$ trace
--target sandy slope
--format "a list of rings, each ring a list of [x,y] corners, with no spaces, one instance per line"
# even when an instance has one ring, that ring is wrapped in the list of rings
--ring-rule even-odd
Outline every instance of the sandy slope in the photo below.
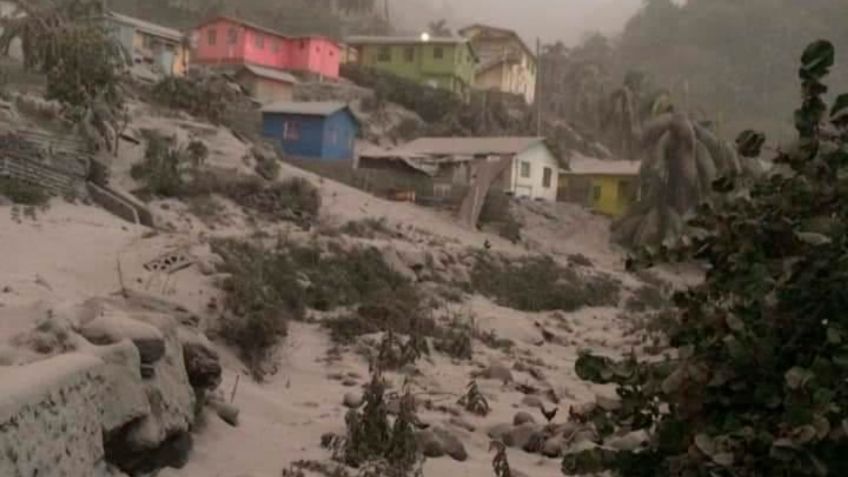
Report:
[[[208,262],[208,238],[216,236],[247,236],[256,231],[297,233],[290,224],[249,223],[235,207],[227,206],[227,214],[214,228],[191,216],[186,205],[175,201],[159,201],[150,205],[164,231],[154,232],[122,221],[95,207],[54,201],[49,210],[17,220],[9,206],[0,206],[0,291],[0,321],[0,345],[34,323],[52,308],[119,291],[118,262],[125,286],[168,299],[207,319],[206,304],[218,294]],[[341,405],[343,395],[368,381],[367,365],[361,356],[348,349],[339,361],[327,361],[330,339],[318,325],[294,324],[279,351],[278,372],[262,384],[253,382],[232,352],[219,345],[225,367],[223,389],[227,398],[240,375],[235,402],[242,410],[240,427],[231,428],[212,415],[197,433],[193,458],[185,469],[162,471],[161,476],[209,477],[276,476],[292,461],[303,459],[326,460],[330,455],[319,446],[322,433],[343,432],[345,410]],[[560,398],[561,417],[570,405],[593,401],[595,394],[611,390],[590,387],[575,377],[573,366],[579,350],[587,348],[611,354],[627,352],[635,343],[617,309],[586,309],[573,313],[525,313],[501,307],[475,296],[454,311],[475,318],[478,327],[516,342],[513,352],[489,349],[477,341],[472,362],[452,362],[438,353],[417,363],[421,374],[414,379],[416,394],[440,404],[454,404],[474,373],[496,361],[512,369],[516,383],[552,388]],[[282,177],[302,176],[318,185],[323,196],[322,227],[364,218],[385,218],[390,226],[402,231],[405,238],[370,241],[373,246],[411,251],[467,250],[491,241],[494,251],[507,254],[547,253],[565,264],[570,254],[581,254],[593,261],[597,270],[614,275],[632,288],[638,282],[622,272],[623,253],[609,245],[608,221],[569,204],[524,204],[519,207],[527,239],[517,246],[490,234],[461,227],[445,213],[381,199],[284,164]],[[541,420],[539,412],[522,404],[523,394],[499,381],[481,380],[479,384],[494,410],[489,417],[461,416],[477,430],[473,433],[451,426],[447,414],[421,410],[422,420],[443,425],[461,437],[471,457],[464,464],[445,459],[427,461],[425,476],[491,476],[486,428],[510,421],[517,410],[529,411]],[[250,148],[228,133],[179,119],[151,118],[140,113],[132,128],[153,128],[175,133],[182,139],[201,135],[214,152],[209,165],[244,172],[251,170],[243,160]],[[177,250],[196,258],[196,264],[166,280],[143,269],[146,262]],[[559,475],[559,461],[510,450],[511,465],[534,477]],[[142,147],[124,143],[121,156],[112,165],[116,185],[129,190],[136,186],[127,174],[132,163],[143,157]],[[540,325],[558,336],[554,342],[543,342]],[[514,370],[517,362],[519,369],[535,368],[543,374],[543,382],[524,371]],[[348,387],[330,376],[343,375],[353,379]],[[397,389],[402,385],[403,376],[389,374]]]

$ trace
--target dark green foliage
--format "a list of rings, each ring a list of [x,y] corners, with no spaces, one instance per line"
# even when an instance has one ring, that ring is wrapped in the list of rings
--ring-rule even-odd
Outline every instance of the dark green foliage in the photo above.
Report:
[[[0,21],[0,53],[6,53],[16,39],[21,41],[26,68],[44,74],[47,80],[46,99],[59,101],[63,107],[63,115],[80,128],[82,135],[94,145],[103,145],[109,150],[117,143],[116,138],[125,120],[124,97],[122,86],[127,57],[123,49],[98,19],[104,13],[102,2],[94,0],[71,0],[50,5],[39,4],[24,0],[16,0],[12,3],[25,14],[11,18],[5,18]]]
[[[255,170],[258,175],[267,180],[275,180],[279,175],[281,167],[277,159],[275,158],[258,157],[256,167],[255,165]]]
[[[476,381],[472,381],[468,384],[466,392],[457,402],[458,405],[462,407],[467,411],[480,416],[487,416],[491,410],[488,401],[480,391]]]
[[[397,370],[414,363],[425,354],[429,353],[429,346],[425,338],[414,333],[405,339],[395,334],[394,330],[390,329],[384,334],[380,343],[378,353],[376,357],[376,367],[383,370]]]
[[[462,101],[454,94],[445,90],[425,86],[415,81],[367,67],[348,63],[342,65],[341,76],[361,86],[373,89],[379,99],[398,104],[416,113],[426,122],[437,122],[454,113],[462,107]]]
[[[582,276],[573,269],[561,266],[549,257],[543,256],[509,260],[502,260],[481,253],[477,258],[471,274],[472,288],[497,301],[499,305],[525,311],[574,311],[582,307],[615,306],[619,301],[620,284],[610,277],[601,275],[589,276]]]
[[[800,139],[796,150],[774,158],[782,171],[749,185],[743,182],[718,184],[732,193],[718,206],[702,206],[690,225],[700,230],[696,236],[683,239],[676,247],[642,252],[630,266],[692,257],[709,265],[704,282],[674,297],[679,311],[675,326],[667,329],[676,359],[652,363],[639,363],[633,358],[620,362],[584,354],[575,366],[579,377],[595,382],[617,384],[622,406],[613,412],[596,411],[591,417],[603,438],[618,430],[644,429],[651,435],[646,447],[638,452],[588,451],[565,458],[563,470],[572,473],[609,469],[623,476],[840,476],[848,473],[848,409],[848,347],[845,340],[848,324],[843,311],[848,304],[848,236],[844,227],[848,217],[848,134],[827,121],[828,108],[822,97],[828,89],[821,82],[833,64],[834,50],[831,44],[820,40],[805,50],[800,69],[804,105],[794,114]]]
[[[455,359],[465,360],[469,360],[473,358],[473,343],[472,338],[474,334],[473,323],[466,322],[456,317],[444,327],[440,329],[439,335],[434,343],[434,349]]]
[[[381,237],[394,237],[398,235],[397,232],[393,231],[388,225],[385,218],[367,218],[359,220],[350,221],[340,228],[340,232],[349,236],[366,239],[375,239]]]
[[[0,196],[4,196],[16,204],[31,206],[45,206],[49,201],[51,195],[41,187],[37,185],[14,178],[4,177],[0,177]]]
[[[145,184],[145,191],[158,196],[167,197],[175,197],[184,193],[186,185],[186,174],[193,161],[187,149],[175,146],[175,138],[166,137],[156,133],[149,133],[147,137],[147,145],[143,161],[132,166],[130,172],[132,178]]]
[[[221,124],[230,105],[235,102],[238,94],[224,77],[211,75],[182,77],[166,77],[154,86],[152,93],[155,101],[171,109],[181,110],[198,117],[206,119],[215,124]]]

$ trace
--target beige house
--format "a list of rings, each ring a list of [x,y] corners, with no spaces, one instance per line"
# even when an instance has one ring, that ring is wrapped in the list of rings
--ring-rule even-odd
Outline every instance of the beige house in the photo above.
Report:
[[[236,71],[235,77],[238,83],[248,91],[252,98],[260,103],[265,104],[276,102],[285,102],[293,100],[294,96],[294,89],[298,81],[293,75],[279,70],[252,65],[245,65]]]
[[[478,24],[475,24],[462,29],[459,33],[469,40],[480,58],[476,72],[475,86],[477,89],[492,90],[523,96],[528,103],[532,103],[535,97],[537,74],[537,57],[516,32],[510,30]]]
[[[110,11],[105,18],[108,26],[112,29],[113,33],[129,55],[133,65],[146,65],[155,69],[167,76],[185,76],[187,72],[189,63],[189,47],[186,37],[181,31],[152,23],[147,21]]]

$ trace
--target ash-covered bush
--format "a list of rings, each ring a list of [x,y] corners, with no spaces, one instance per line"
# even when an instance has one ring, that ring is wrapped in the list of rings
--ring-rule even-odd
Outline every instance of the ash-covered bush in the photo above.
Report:
[[[616,434],[643,430],[649,438],[643,447],[627,451],[601,446],[566,456],[562,470],[569,475],[610,470],[620,476],[848,476],[848,314],[848,229],[848,95],[839,96],[830,110],[822,98],[828,88],[821,82],[834,62],[834,47],[827,41],[817,41],[804,51],[800,71],[804,104],[794,114],[800,141],[792,152],[782,152],[773,160],[780,172],[752,182],[726,177],[714,183],[716,191],[726,194],[718,205],[703,204],[689,224],[699,232],[673,246],[638,254],[630,266],[691,258],[709,265],[704,282],[676,295],[676,321],[666,330],[674,351],[663,361],[639,362],[634,356],[622,362],[587,354],[578,359],[575,370],[584,380],[617,385],[622,404],[608,411],[598,409],[589,417],[599,431],[598,445]],[[751,132],[739,136],[740,155],[757,156],[763,140]]]

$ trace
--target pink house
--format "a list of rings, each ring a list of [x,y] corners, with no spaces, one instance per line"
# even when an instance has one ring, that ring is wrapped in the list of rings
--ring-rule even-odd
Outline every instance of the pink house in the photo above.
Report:
[[[193,48],[192,62],[196,64],[211,65],[233,65],[250,64],[269,68],[305,71],[331,78],[338,78],[341,52],[340,46],[329,38],[318,36],[290,37],[278,32],[248,22],[225,16],[218,16],[196,27],[192,38]]]

